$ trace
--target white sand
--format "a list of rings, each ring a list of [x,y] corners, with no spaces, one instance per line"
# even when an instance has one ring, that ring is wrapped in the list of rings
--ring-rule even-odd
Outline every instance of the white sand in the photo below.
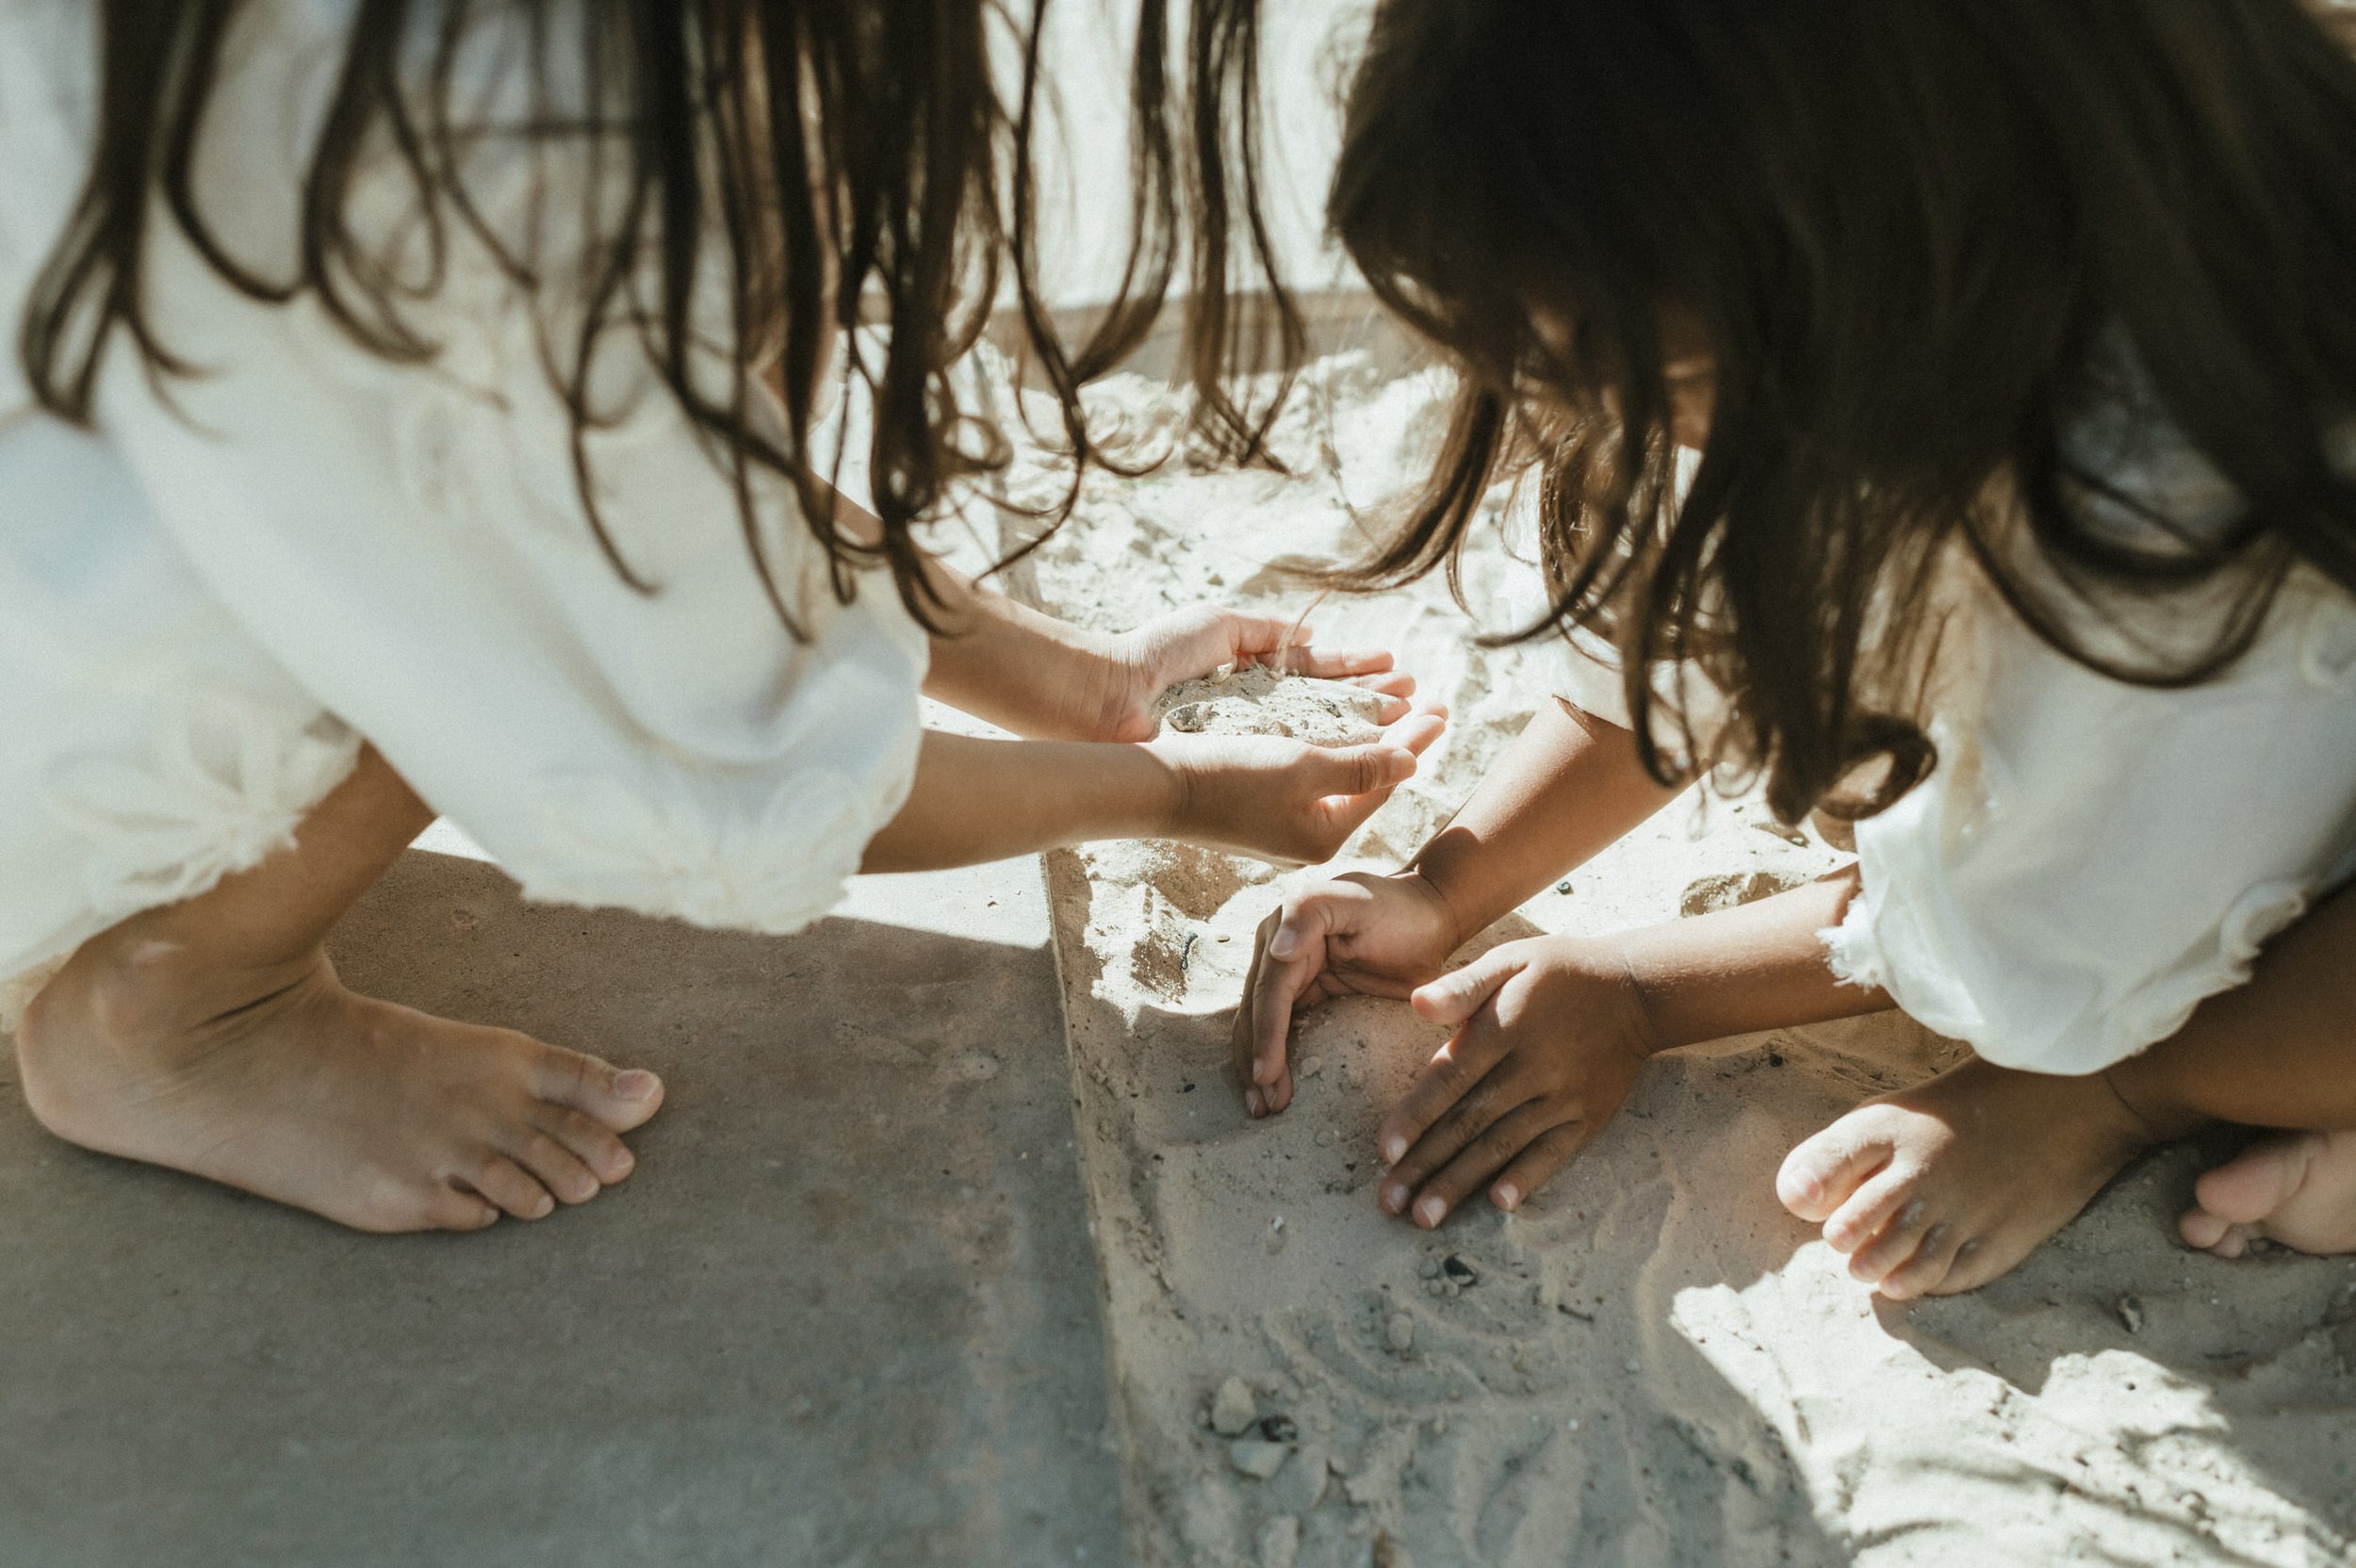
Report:
[[[2180,1249],[2170,1226],[2199,1163],[2189,1149],[2147,1159],[2013,1275],[1970,1297],[1897,1307],[1876,1301],[1771,1194],[1781,1155],[1850,1102],[1931,1072],[1956,1051],[1893,1017],[1726,1042],[1659,1059],[1607,1134],[1513,1219],[1477,1204],[1432,1236],[1379,1214],[1372,1201],[1374,1125],[1438,1034],[1394,1004],[1334,1004],[1301,1027],[1298,1101],[1282,1118],[1249,1121],[1227,1066],[1227,1024],[1254,928],[1293,874],[1162,844],[1053,856],[1049,871],[1071,1032],[1082,1157],[1103,1266],[1134,1554],[1139,1564],[1636,1564],[2347,1562],[2356,1551],[2356,1263],[2275,1256],[2229,1265]],[[1182,455],[1147,479],[1091,481],[1083,520],[1016,574],[1016,585],[1056,612],[1108,628],[1203,597],[1294,615],[1309,598],[1272,564],[1347,552],[1365,539],[1353,512],[1413,476],[1438,427],[1432,382],[1353,357],[1322,362],[1282,445],[1301,479],[1194,471]],[[1545,650],[1483,651],[1437,581],[1386,599],[1329,601],[1314,616],[1320,641],[1389,645],[1457,717],[1422,774],[1361,835],[1350,858],[1392,866],[1441,820],[1546,693]],[[1841,862],[1821,841],[1789,842],[1755,804],[1687,800],[1492,934],[1612,929],[1757,896]],[[1528,599],[1528,571],[1492,544],[1467,564],[1466,591],[1494,627]],[[1173,439],[1175,407],[1141,380],[1102,393],[1133,431]],[[1053,493],[1049,464],[1028,459],[1009,488],[1032,501]]]

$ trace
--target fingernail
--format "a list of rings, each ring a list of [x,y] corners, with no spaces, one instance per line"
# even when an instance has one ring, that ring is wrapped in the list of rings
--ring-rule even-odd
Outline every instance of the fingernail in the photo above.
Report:
[[[1385,1164],[1395,1164],[1401,1159],[1407,1151],[1407,1143],[1403,1136],[1395,1135],[1383,1144],[1382,1153]]]
[[[1415,1217],[1419,1223],[1428,1228],[1436,1226],[1446,1215],[1446,1203],[1435,1196],[1425,1199],[1415,1206]]]
[[[619,1098],[634,1101],[642,1101],[652,1097],[660,1083],[653,1073],[641,1070],[630,1070],[619,1073],[614,1081],[614,1091]]]
[[[1499,1207],[1509,1212],[1513,1210],[1520,1200],[1521,1195],[1517,1187],[1509,1183],[1501,1183],[1496,1187],[1494,1196]]]
[[[1268,951],[1271,956],[1281,959],[1292,956],[1298,945],[1298,939],[1290,927],[1280,925],[1269,940]]]
[[[1403,1210],[1409,1196],[1408,1190],[1402,1185],[1394,1185],[1385,1189],[1381,1196],[1382,1205],[1386,1211],[1396,1215]]]

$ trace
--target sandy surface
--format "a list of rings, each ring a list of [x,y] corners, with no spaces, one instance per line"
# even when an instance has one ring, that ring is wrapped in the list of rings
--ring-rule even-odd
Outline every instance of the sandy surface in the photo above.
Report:
[[[1660,1058],[1610,1131],[1513,1219],[1478,1204],[1430,1236],[1377,1212],[1373,1126],[1439,1033],[1391,1003],[1333,1004],[1301,1027],[1299,1100],[1284,1117],[1250,1122],[1226,1064],[1226,1030],[1252,932],[1284,880],[1258,864],[1165,845],[1121,845],[1050,858],[1050,888],[1072,1040],[1081,1152],[1102,1261],[1132,1552],[1139,1564],[1757,1563],[2346,1562],[2356,1515],[2356,1263],[2272,1256],[2230,1265],[2181,1250],[2170,1228],[2201,1152],[2181,1148],[2142,1162],[2014,1275],[1971,1297],[1896,1307],[1874,1299],[1771,1195],[1783,1152],[1857,1098],[1932,1072],[1956,1051],[1894,1017],[1725,1042]],[[1438,429],[1431,380],[1361,355],[1322,362],[1281,444],[1298,477],[1200,471],[1182,450],[1151,478],[1092,481],[1083,525],[1047,544],[1014,580],[1048,608],[1107,628],[1203,597],[1295,615],[1312,597],[1281,569],[1362,542],[1362,511],[1412,475]],[[1450,736],[1349,852],[1359,862],[1395,865],[1452,807],[1548,690],[1546,650],[1483,651],[1437,582],[1389,598],[1326,602],[1313,617],[1320,641],[1389,645],[1456,713]],[[1759,896],[1841,861],[1821,841],[1783,834],[1754,803],[1688,798],[1491,934],[1608,929]],[[1494,628],[1529,601],[1529,571],[1493,543],[1467,564],[1466,595]],[[1100,394],[1134,435],[1176,447],[1176,409],[1152,384],[1127,378]],[[1009,482],[1019,500],[1052,498],[1052,464],[1029,458]]]

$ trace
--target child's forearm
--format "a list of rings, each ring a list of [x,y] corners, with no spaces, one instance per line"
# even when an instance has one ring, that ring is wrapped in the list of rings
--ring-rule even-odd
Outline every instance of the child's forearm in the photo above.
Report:
[[[1184,789],[1177,774],[1146,745],[991,740],[926,731],[909,797],[897,814],[868,844],[861,869],[866,872],[909,872],[979,863],[1098,839],[1151,836],[1169,829],[1178,812]]]
[[[1561,702],[1546,704],[1456,814],[1419,852],[1410,866],[1438,891],[1453,915],[1462,939],[1477,933],[1651,816],[1678,792],[1649,776],[1639,757],[1633,733]]]
[[[935,699],[1022,735],[1056,739],[1081,739],[1093,733],[1091,721],[1104,704],[1103,681],[1111,665],[1101,637],[1047,615],[936,564],[930,568],[948,603],[945,634],[934,635],[924,693]]]
[[[1840,923],[1859,883],[1853,866],[1805,886],[1755,903],[1609,938],[1639,1008],[1647,1048],[1656,1051],[1768,1029],[1791,1027],[1886,1009],[1893,1004],[1882,990],[1842,983],[1832,973],[1821,932]]]
[[[925,695],[1023,736],[1055,739],[1089,739],[1090,700],[1108,668],[1102,637],[1025,606],[935,560],[926,564],[927,577],[939,598],[942,632],[930,637],[930,661],[924,687]],[[881,524],[868,509],[834,492],[838,524],[856,539],[872,540],[881,536]]]

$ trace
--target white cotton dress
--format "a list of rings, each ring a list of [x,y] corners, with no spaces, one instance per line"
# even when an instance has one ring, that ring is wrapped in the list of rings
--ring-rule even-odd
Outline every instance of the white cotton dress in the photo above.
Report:
[[[2044,643],[1960,557],[1951,578],[1926,729],[1939,755],[1932,775],[1890,809],[1856,825],[1861,887],[1841,924],[1824,934],[1834,972],[1848,982],[1883,988],[1910,1017],[2001,1066],[2056,1074],[2093,1073],[2177,1033],[2201,1000],[2247,982],[2261,946],[2356,870],[2356,599],[2306,567],[2292,573],[2250,652],[2217,679],[2190,689],[2158,690],[2107,678]],[[2120,399],[2072,436],[2078,458],[2141,511],[2097,500],[2094,515],[2123,534],[2151,529],[2155,514],[2180,531],[2222,527],[2238,513],[2232,488],[2169,425],[2130,367],[2119,370]],[[1621,678],[1606,644],[1580,633],[1562,663],[1563,698],[1615,724],[1629,723]],[[1706,725],[1717,694],[1682,688]],[[1653,684],[1667,693],[1678,676],[1663,669]]]
[[[534,898],[787,933],[826,912],[912,779],[926,640],[880,577],[840,606],[782,483],[757,498],[774,568],[809,637],[789,637],[755,578],[730,484],[633,347],[600,358],[600,409],[616,416],[588,442],[602,519],[650,595],[627,585],[601,555],[574,482],[567,414],[542,368],[550,302],[527,296],[467,234],[453,228],[446,284],[417,318],[443,351],[431,368],[399,367],[358,347],[312,302],[257,304],[225,286],[164,220],[153,224],[143,286],[161,340],[202,373],[155,384],[119,338],[99,380],[97,430],[70,428],[36,409],[13,351],[25,291],[64,222],[89,161],[95,94],[93,8],[75,0],[12,0],[0,9],[0,1029],[79,942],[139,910],[192,896],[275,850],[371,742],[419,793],[485,846]],[[233,251],[284,270],[302,154],[335,71],[349,0],[278,0],[246,8],[199,165],[199,194]],[[544,149],[533,168],[476,170],[493,229],[562,248],[564,213],[583,210]],[[368,186],[362,208],[391,234],[412,214],[404,190]],[[495,73],[479,78],[485,104],[503,90]]]

